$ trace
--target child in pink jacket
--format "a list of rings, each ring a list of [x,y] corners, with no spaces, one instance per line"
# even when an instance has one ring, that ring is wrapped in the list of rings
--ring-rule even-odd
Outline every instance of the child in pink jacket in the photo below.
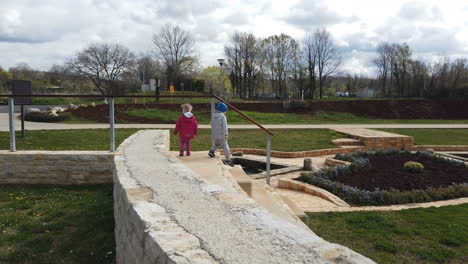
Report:
[[[190,156],[190,140],[194,138],[197,134],[198,130],[198,125],[195,116],[191,113],[192,109],[192,105],[188,104],[181,105],[183,113],[177,121],[176,126],[174,132],[175,136],[179,132],[180,146],[180,152],[179,156],[184,156],[184,146],[185,148],[187,156]]]

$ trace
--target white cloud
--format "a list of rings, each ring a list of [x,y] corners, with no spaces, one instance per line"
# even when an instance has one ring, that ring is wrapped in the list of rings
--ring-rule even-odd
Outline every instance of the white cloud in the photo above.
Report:
[[[448,3],[435,0],[404,0],[382,1],[360,0],[320,0],[316,1],[294,0],[285,1],[279,0],[234,0],[230,1],[212,0],[180,0],[176,1],[160,0],[96,0],[74,1],[43,0],[39,3],[34,0],[2,0],[0,11],[0,66],[7,68],[21,62],[26,62],[33,67],[46,70],[54,63],[61,63],[88,44],[95,41],[118,42],[128,47],[137,53],[147,53],[152,47],[152,36],[163,24],[172,23],[191,31],[195,37],[203,66],[215,65],[217,58],[223,57],[223,47],[235,31],[246,31],[261,37],[283,33],[299,39],[303,37],[306,31],[312,31],[318,27],[326,26],[342,49],[345,62],[344,69],[357,73],[373,73],[372,64],[373,51],[379,42],[406,42],[413,48],[415,56],[426,56],[444,53],[450,56],[468,56],[468,2],[464,0],[452,0]]]

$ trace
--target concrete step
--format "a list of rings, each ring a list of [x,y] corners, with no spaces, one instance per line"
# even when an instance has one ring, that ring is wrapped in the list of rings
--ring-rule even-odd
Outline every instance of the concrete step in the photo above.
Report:
[[[362,143],[361,141],[357,139],[347,138],[342,138],[338,139],[332,140],[332,142],[334,145],[341,146],[358,146],[362,145]]]

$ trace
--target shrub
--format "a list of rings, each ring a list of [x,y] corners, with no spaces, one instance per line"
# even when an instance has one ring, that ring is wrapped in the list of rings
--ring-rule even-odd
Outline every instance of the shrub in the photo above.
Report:
[[[58,116],[53,116],[46,112],[30,112],[25,115],[25,120],[27,121],[40,122],[58,122],[70,119],[71,118],[71,114],[67,112],[64,112],[58,113]]]
[[[419,163],[420,162],[409,161],[405,163],[404,166],[403,166],[406,171],[413,173],[419,173],[423,172],[424,168],[423,164]]]

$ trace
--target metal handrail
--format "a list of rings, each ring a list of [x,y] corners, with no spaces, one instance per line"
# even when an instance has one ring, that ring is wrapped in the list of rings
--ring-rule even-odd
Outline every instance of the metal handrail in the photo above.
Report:
[[[58,95],[22,95],[4,94],[0,94],[0,97],[57,97],[68,98],[72,97],[81,98],[159,98],[212,98],[212,96],[194,95],[126,95],[122,96],[104,95],[62,95],[64,94]]]
[[[225,101],[221,98],[215,95],[212,96],[217,99],[219,101],[225,103],[228,107],[236,112],[252,123],[254,124],[263,130],[267,133],[271,135],[275,134],[274,133],[266,128],[248,116],[243,113],[232,105]]]
[[[211,98],[211,112],[214,113],[214,99],[215,99],[227,105],[231,109],[239,114],[250,122],[254,124],[261,129],[267,134],[267,155],[266,159],[267,179],[267,184],[270,185],[270,162],[271,154],[271,137],[274,133],[243,113],[235,107],[221,98],[215,95],[208,96],[200,95],[125,95],[121,96],[109,95],[83,95],[85,94],[77,95],[65,95],[61,94],[59,95],[55,94],[51,95],[34,95],[32,94],[28,95],[0,94],[0,97],[8,97],[9,112],[10,140],[10,151],[16,151],[16,144],[14,122],[13,114],[14,110],[14,97],[40,97],[83,98],[110,98],[109,107],[110,135],[110,151],[115,152],[114,116],[114,98],[187,98]]]

